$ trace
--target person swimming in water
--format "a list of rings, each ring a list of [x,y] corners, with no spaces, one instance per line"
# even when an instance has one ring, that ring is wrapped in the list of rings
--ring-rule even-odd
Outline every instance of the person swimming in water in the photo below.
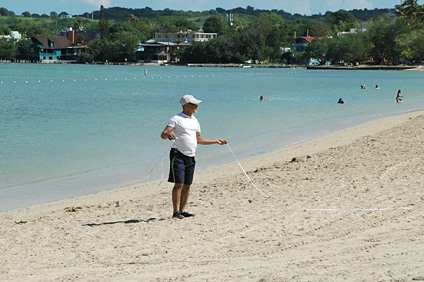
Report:
[[[338,102],[336,103],[343,104],[345,103],[342,98],[339,98]]]

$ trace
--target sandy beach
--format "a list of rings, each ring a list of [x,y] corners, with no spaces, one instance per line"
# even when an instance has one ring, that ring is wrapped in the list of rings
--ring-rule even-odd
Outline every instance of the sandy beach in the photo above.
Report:
[[[249,181],[236,162],[218,167],[196,172],[187,210],[197,216],[180,220],[172,219],[171,194],[172,184],[155,182],[68,200],[0,213],[0,281],[261,281],[410,281],[424,279],[424,112],[415,112],[365,124],[271,153],[240,161],[252,180],[268,197],[263,196]]]

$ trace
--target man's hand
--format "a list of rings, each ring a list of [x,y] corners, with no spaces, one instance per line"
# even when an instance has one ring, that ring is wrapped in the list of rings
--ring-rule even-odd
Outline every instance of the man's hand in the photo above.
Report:
[[[171,132],[175,129],[173,127],[167,126],[163,131],[161,134],[161,138],[163,139],[167,139],[172,140],[176,139],[176,136]]]
[[[177,138],[176,137],[173,133],[169,133],[168,132],[167,137],[169,140],[173,140]]]
[[[216,144],[223,145],[227,144],[227,140],[223,139],[218,139],[217,142],[218,143]]]

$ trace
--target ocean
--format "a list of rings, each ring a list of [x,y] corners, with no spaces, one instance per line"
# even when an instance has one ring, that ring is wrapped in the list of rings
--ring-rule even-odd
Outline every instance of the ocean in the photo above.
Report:
[[[302,142],[339,130],[382,118],[424,109],[424,72],[405,71],[337,70],[308,70],[300,68],[195,68],[189,67],[38,64],[0,64],[0,211],[4,211],[118,188],[167,177],[170,141],[159,138],[170,117],[182,111],[178,99],[189,93],[202,101],[196,115],[201,124],[202,136],[213,139],[226,138],[239,160]],[[198,170],[234,161],[226,146],[199,146],[196,157]],[[402,90],[404,103],[394,103],[398,88]],[[337,104],[338,98],[343,98],[345,105]],[[264,96],[264,101],[259,101],[259,96]]]

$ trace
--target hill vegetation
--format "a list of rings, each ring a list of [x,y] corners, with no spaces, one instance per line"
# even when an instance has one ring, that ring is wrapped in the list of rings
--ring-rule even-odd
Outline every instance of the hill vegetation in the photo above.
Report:
[[[421,62],[422,56],[416,45],[422,43],[423,7],[418,5],[416,0],[406,0],[403,4],[390,9],[386,9],[339,11],[309,16],[288,13],[282,10],[262,10],[249,6],[245,8],[240,7],[228,10],[220,8],[202,12],[178,11],[167,9],[155,11],[148,7],[141,9],[134,9],[115,7],[84,14],[67,17],[67,12],[52,12],[48,15],[41,15],[25,12],[18,16],[4,8],[0,8],[0,34],[8,34],[13,30],[19,31],[24,37],[21,43],[13,45],[0,39],[0,58],[5,59],[19,58],[24,59],[27,55],[31,37],[39,35],[57,36],[61,30],[72,28],[78,30],[100,30],[104,34],[102,42],[93,42],[89,48],[91,60],[100,60],[117,61],[133,57],[134,49],[127,46],[134,46],[134,42],[144,42],[153,37],[154,32],[171,32],[202,29],[206,32],[215,32],[219,34],[217,39],[202,43],[196,43],[180,51],[178,56],[183,62],[224,63],[233,62],[237,63],[249,60],[264,62],[279,62],[284,63],[305,62],[312,58],[317,59],[320,63],[341,61],[355,63],[372,60],[377,63],[389,63],[393,64],[417,61]],[[290,48],[296,36],[306,36],[324,38],[324,40],[314,40],[302,56],[282,51]],[[364,32],[341,36],[336,34],[363,27]],[[230,14],[232,18],[231,24],[228,20]]]

